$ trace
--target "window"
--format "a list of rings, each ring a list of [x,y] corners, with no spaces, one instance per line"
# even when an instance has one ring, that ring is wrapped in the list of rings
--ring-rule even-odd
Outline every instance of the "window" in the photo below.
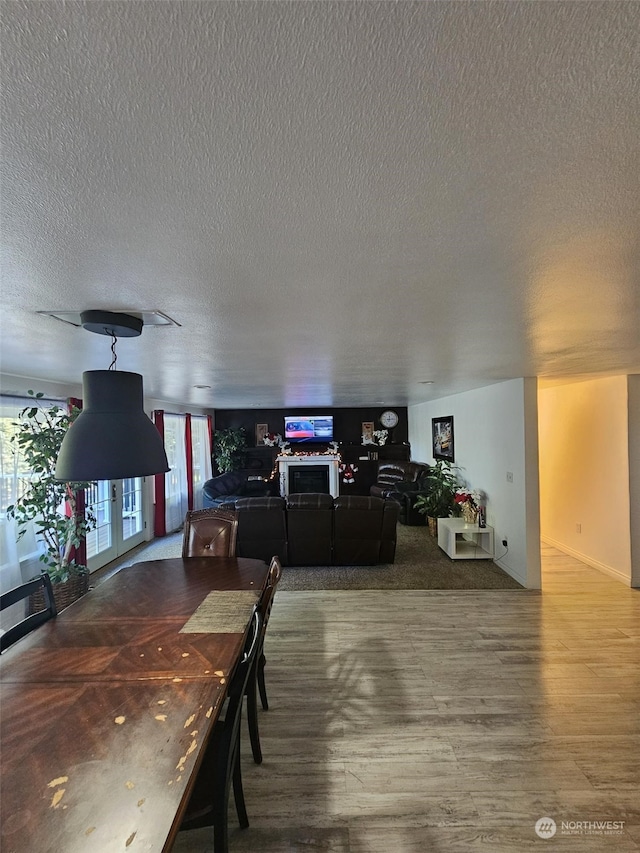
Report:
[[[203,505],[203,499],[202,488],[205,482],[212,477],[211,443],[207,416],[192,416],[191,420],[192,442],[193,499],[193,509],[201,509]]]
[[[185,431],[186,415],[164,414],[164,444],[170,470],[165,474],[165,520],[167,533],[177,530],[182,526],[188,507],[188,493]]]

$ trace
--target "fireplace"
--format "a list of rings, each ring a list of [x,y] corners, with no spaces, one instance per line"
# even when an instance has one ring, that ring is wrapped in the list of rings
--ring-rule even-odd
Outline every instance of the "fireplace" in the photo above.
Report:
[[[310,454],[308,455],[280,455],[277,460],[279,472],[280,492],[281,496],[286,497],[291,493],[314,492],[329,493],[334,498],[339,496],[339,465],[342,458],[337,454]]]
[[[330,494],[329,483],[329,469],[327,465],[290,465],[288,471],[289,483],[288,494],[301,493],[323,493]]]

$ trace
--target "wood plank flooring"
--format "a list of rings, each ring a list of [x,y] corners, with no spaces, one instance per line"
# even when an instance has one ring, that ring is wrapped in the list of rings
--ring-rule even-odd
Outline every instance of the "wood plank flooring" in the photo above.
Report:
[[[579,853],[640,851],[640,593],[553,549],[543,547],[543,591],[326,591],[277,593],[266,642],[269,712],[259,712],[264,764],[253,765],[243,726],[243,776],[251,828],[239,831],[232,802],[230,813],[230,853],[286,853],[316,850],[331,853],[524,853],[530,850]],[[180,833],[174,853],[213,853],[211,829]],[[541,839],[535,832],[536,820],[549,817],[557,824],[555,836]]]

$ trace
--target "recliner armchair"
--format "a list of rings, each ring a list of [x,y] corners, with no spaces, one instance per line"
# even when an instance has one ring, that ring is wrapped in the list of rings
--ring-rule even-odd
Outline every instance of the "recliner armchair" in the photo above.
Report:
[[[416,501],[419,495],[428,493],[431,488],[426,477],[419,480],[415,483],[397,483],[396,490],[389,493],[387,499],[396,502],[399,506],[399,511],[398,520],[402,525],[418,526],[422,526],[427,523],[427,519],[426,515],[418,512],[416,508]]]
[[[429,468],[428,464],[410,461],[380,461],[376,481],[370,488],[370,494],[375,497],[388,498],[392,492],[400,491],[399,487],[400,483],[411,485],[418,489],[417,483],[428,474]]]

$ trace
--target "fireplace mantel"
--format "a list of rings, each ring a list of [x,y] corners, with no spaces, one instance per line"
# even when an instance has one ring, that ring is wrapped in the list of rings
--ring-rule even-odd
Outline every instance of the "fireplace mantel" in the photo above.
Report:
[[[334,498],[339,496],[339,466],[341,459],[340,455],[326,454],[306,455],[277,456],[279,476],[280,493],[282,497],[288,497],[289,491],[289,468],[300,466],[327,466],[329,476],[329,492]]]

